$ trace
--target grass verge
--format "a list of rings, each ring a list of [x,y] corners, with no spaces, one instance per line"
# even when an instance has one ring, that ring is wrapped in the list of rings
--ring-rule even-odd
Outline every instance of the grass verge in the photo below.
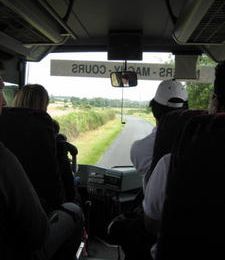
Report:
[[[138,113],[134,113],[132,114],[133,116],[141,118],[149,122],[154,126],[156,125],[156,122],[154,117],[152,113],[153,112],[145,113],[140,112]]]
[[[81,164],[92,164],[92,165],[96,164],[102,155],[108,148],[110,145],[121,131],[122,130],[122,126],[119,120],[115,119],[108,122],[104,125],[100,127],[99,128],[79,135],[79,137],[71,141],[77,146],[79,152],[78,155],[78,163]]]

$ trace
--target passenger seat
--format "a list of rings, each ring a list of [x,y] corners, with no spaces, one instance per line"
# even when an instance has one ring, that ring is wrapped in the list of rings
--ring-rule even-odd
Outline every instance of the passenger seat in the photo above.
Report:
[[[225,113],[215,115],[203,115],[197,116],[191,119],[183,131],[181,139],[177,141],[172,152],[172,156],[169,174],[167,183],[166,196],[162,218],[161,229],[158,244],[158,248],[156,260],[167,260],[169,259],[178,260],[213,259],[225,259],[225,158],[224,154],[225,148]]]
[[[41,200],[43,207],[49,212],[58,207],[63,201],[63,196],[61,193],[61,184],[56,155],[56,145],[52,121],[51,117],[46,112],[23,108],[4,108],[0,117],[0,141],[2,142],[17,156]]]

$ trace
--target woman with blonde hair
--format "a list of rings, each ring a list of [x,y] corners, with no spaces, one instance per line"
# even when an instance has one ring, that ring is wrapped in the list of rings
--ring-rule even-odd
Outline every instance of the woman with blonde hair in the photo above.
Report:
[[[66,259],[70,260],[74,259],[77,250],[80,244],[83,230],[83,214],[81,209],[73,203],[64,203],[58,200],[59,186],[56,163],[52,163],[56,157],[54,151],[54,132],[50,133],[51,119],[44,111],[32,111],[32,109],[20,108],[6,108],[1,111],[4,104],[3,95],[4,82],[0,79],[0,142],[0,216],[0,259],[13,259],[18,256],[24,259],[50,259],[59,260]],[[23,98],[28,96],[21,89],[18,93],[16,102],[23,104]],[[47,102],[40,102],[36,109],[45,109]],[[51,202],[52,197],[55,203],[44,208],[46,201]],[[49,149],[43,144],[52,136],[49,144]],[[32,141],[36,141],[37,145],[32,146]],[[39,91],[44,89],[38,87]],[[38,138],[39,133],[42,138]],[[29,137],[34,135],[34,139]],[[45,156],[47,160],[42,160]],[[29,105],[28,100],[24,99]],[[38,156],[43,157],[39,160]],[[47,151],[43,151],[46,147]],[[15,157],[11,152],[15,153]],[[8,149],[4,147],[7,145]]]
[[[17,92],[14,99],[13,104],[14,107],[19,107],[35,109],[44,111],[46,112],[47,111],[47,107],[49,103],[49,96],[47,91],[42,85],[36,84],[27,84],[21,89]]]
[[[65,201],[72,202],[76,201],[75,196],[75,190],[73,173],[72,172],[69,158],[68,157],[68,148],[69,143],[64,140],[64,143],[59,137],[58,139],[59,134],[57,131],[55,134],[56,139],[57,157],[57,161],[59,168],[60,174],[60,178],[62,182],[62,195]],[[47,112],[47,107],[49,103],[49,96],[47,91],[42,85],[38,84],[27,84],[22,88],[18,91],[14,99],[13,104],[14,107],[25,108]],[[57,121],[53,120],[53,129],[55,126],[56,122]],[[78,150],[75,148],[76,152]]]

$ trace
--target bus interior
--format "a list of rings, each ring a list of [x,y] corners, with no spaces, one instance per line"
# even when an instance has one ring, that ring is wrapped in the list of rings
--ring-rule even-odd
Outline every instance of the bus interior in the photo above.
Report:
[[[109,66],[117,61],[128,67],[130,63],[141,62],[143,58],[143,53],[171,53],[174,57],[175,66],[173,74],[168,74],[166,78],[174,78],[180,80],[197,80],[197,60],[202,55],[207,55],[217,63],[225,60],[225,1],[219,0],[125,0],[104,1],[100,0],[64,0],[60,1],[44,0],[0,0],[0,74],[6,83],[20,87],[26,84],[26,75],[29,62],[41,62],[48,54],[77,53],[98,53],[102,52],[106,53]],[[77,259],[103,259],[123,259],[123,253],[119,246],[111,244],[107,240],[107,228],[112,219],[123,212],[133,204],[138,193],[142,188],[142,178],[131,165],[117,165],[113,168],[106,168],[93,165],[79,165],[78,175],[80,179],[79,189],[85,201],[85,215],[87,222],[86,226],[89,235],[86,255],[82,252],[83,248],[78,252]],[[104,75],[110,85],[109,72]],[[51,69],[57,71],[57,60]],[[213,83],[214,71],[208,80]],[[146,76],[150,81],[154,75],[150,74]],[[142,77],[137,73],[137,81]],[[70,74],[73,69],[69,63]]]

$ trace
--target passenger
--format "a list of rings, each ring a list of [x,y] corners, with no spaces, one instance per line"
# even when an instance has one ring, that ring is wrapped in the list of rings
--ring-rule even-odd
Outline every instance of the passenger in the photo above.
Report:
[[[127,212],[113,219],[108,230],[109,238],[113,243],[121,245],[127,260],[134,259],[151,259],[150,248],[155,242],[156,238],[155,234],[147,232],[145,227],[143,210],[142,206],[143,194],[139,194],[136,202],[135,200],[136,207],[131,209]],[[174,80],[167,80],[160,83],[154,98],[150,103],[154,117],[156,118],[157,125],[162,116],[171,111],[184,109],[188,107],[187,94],[184,86],[180,83]],[[148,172],[152,161],[153,151],[157,127],[153,129],[151,134],[141,140],[134,142],[131,149],[131,159],[138,172],[144,175]],[[144,182],[144,189],[146,185]]]
[[[61,189],[60,193],[62,194],[62,202],[77,202],[75,198],[75,191],[73,174],[70,166],[70,162],[67,156],[67,151],[65,150],[69,145],[65,146],[65,142],[61,142],[60,136],[56,135],[57,161],[59,169],[60,174],[58,182],[58,185]],[[21,89],[20,89],[16,95],[13,103],[14,107],[31,108],[29,109],[39,110],[45,112],[47,111],[47,107],[49,103],[49,98],[48,93],[44,87],[38,84],[31,84],[25,86]],[[57,131],[57,125],[53,120],[53,126]],[[77,151],[75,148],[75,153]]]
[[[41,200],[42,205],[48,214],[51,214],[52,210],[57,209],[62,203],[66,201],[62,181],[59,170],[56,153],[56,141],[54,133],[53,124],[51,117],[46,112],[49,100],[48,94],[44,87],[35,83],[34,85],[27,85],[18,91],[13,101],[13,106],[20,109],[12,109],[8,111],[8,116],[10,121],[14,120],[14,123],[9,121],[8,125],[20,124],[17,119],[18,116],[23,123],[21,127],[25,129],[20,134],[22,139],[26,142],[23,149],[22,148],[20,140],[17,141],[18,137],[12,143],[9,137],[2,132],[1,136],[10,149],[15,153],[24,167],[27,174]],[[7,123],[7,111],[3,110],[3,114],[6,118],[6,122],[3,121],[3,125]],[[16,134],[11,130],[12,140]],[[33,132],[28,135],[27,136],[26,131]],[[31,152],[27,153],[28,148]],[[37,124],[36,128],[33,124]]]
[[[156,92],[155,97],[151,100],[150,105],[153,115],[156,120],[156,127],[152,129],[152,133],[148,135],[144,138],[140,140],[135,141],[131,147],[130,156],[132,162],[138,172],[144,176],[144,180],[143,184],[144,190],[149,177],[150,176],[146,175],[146,174],[151,165],[153,153],[153,149],[155,140],[157,126],[159,121],[162,116],[171,111],[179,109],[184,109],[188,108],[188,96],[185,87],[181,83],[174,80],[165,80],[160,83]]]
[[[63,210],[55,211],[54,216],[50,222],[42,207],[38,197],[26,175],[22,166],[13,154],[0,142],[0,260],[22,259],[26,260],[37,259],[51,259],[56,256],[58,260],[60,256],[58,253],[63,251],[63,249],[73,246],[72,250],[66,253],[67,259],[74,259],[75,253],[79,244],[81,239],[82,219],[82,214],[80,208],[73,204],[65,204],[62,206]],[[0,77],[0,114],[5,103],[3,95],[4,82]]]
[[[80,198],[75,180],[76,176],[74,176],[76,173],[77,164],[76,163],[76,157],[78,153],[77,147],[71,144],[72,143],[67,142],[67,139],[65,135],[59,133],[60,129],[60,127],[59,123],[55,120],[53,120],[53,124],[55,131],[56,135],[57,153],[57,157],[64,187],[66,200],[67,201],[73,202],[80,203]],[[72,158],[72,164],[70,163],[70,159],[68,158],[68,154],[69,152]]]
[[[207,111],[199,110],[187,110],[185,111],[176,111],[168,113],[161,119],[158,126],[154,149],[153,159],[151,167],[148,173],[150,177],[146,187],[143,203],[144,212],[146,229],[150,232],[157,235],[159,231],[162,212],[165,196],[165,189],[167,180],[167,176],[169,169],[170,165],[171,153],[174,145],[177,141],[181,137],[182,131],[191,119],[199,115],[203,114],[207,114]],[[154,246],[153,251],[153,256],[156,248]]]
[[[67,137],[64,135],[60,133],[60,127],[59,123],[55,120],[53,120],[54,127],[56,134],[56,139],[60,140],[59,141],[59,142],[63,142],[65,152],[70,154],[71,156],[72,166],[72,170],[74,174],[77,172],[77,158],[78,150],[76,146],[72,144],[67,141]]]
[[[169,167],[171,159],[171,154],[167,154],[159,160],[155,168],[155,163],[152,162],[151,169],[152,167],[153,172],[146,189],[146,194],[145,198],[143,202],[146,217],[145,221],[148,229],[152,231],[152,230],[159,231],[159,223],[161,218],[163,206],[164,205],[165,193],[168,171],[169,173]],[[212,114],[220,112],[225,112],[225,91],[224,87],[225,83],[225,62],[221,62],[216,66],[215,70],[215,74],[214,89],[211,100],[209,106],[209,114]]]

